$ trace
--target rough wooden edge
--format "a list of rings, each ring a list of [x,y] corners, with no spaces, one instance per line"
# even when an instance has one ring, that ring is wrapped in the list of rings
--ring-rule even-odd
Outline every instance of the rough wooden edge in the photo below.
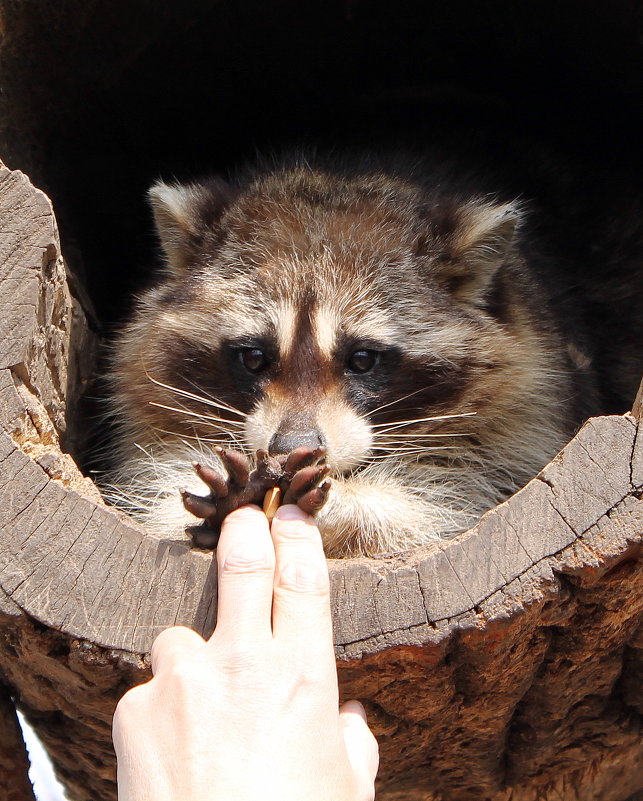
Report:
[[[52,475],[67,476],[68,482],[97,497],[89,481],[82,479],[70,457],[60,453],[59,438],[66,433],[66,399],[68,394],[76,395],[94,348],[93,339],[84,321],[80,306],[69,293],[55,220],[49,199],[33,187],[24,173],[9,170],[0,162],[0,429],[7,431],[23,452],[47,465]],[[2,688],[1,710],[0,799],[34,801],[33,790],[27,774],[29,763],[10,692]],[[0,591],[0,616],[4,621],[23,618],[21,610],[4,592]],[[73,348],[71,344],[72,328],[76,334]]]
[[[643,418],[643,379],[640,385],[632,407],[632,415],[640,422]]]
[[[340,658],[353,659],[386,646],[435,643],[463,625],[481,626],[519,611],[520,601],[507,601],[517,587],[531,587],[523,603],[533,602],[542,595],[537,586],[551,586],[554,570],[596,572],[602,562],[627,548],[627,536],[614,543],[600,542],[596,535],[602,519],[636,498],[641,486],[642,441],[632,416],[592,419],[544,471],[515,496],[485,516],[473,529],[458,538],[385,560],[367,559],[330,562],[336,642]],[[45,454],[35,461],[5,435],[0,435],[0,460],[6,483],[0,490],[0,516],[4,545],[0,557],[0,587],[33,618],[72,635],[86,637],[105,647],[145,654],[159,630],[177,622],[207,632],[213,625],[215,592],[213,556],[191,550],[186,543],[149,536],[120,514],[66,487],[59,463],[52,468]],[[356,607],[357,598],[372,598],[367,605]],[[640,541],[639,532],[630,532],[634,541]]]

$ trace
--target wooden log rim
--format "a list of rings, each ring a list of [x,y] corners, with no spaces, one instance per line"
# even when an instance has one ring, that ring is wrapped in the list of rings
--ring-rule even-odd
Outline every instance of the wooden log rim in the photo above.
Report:
[[[544,799],[571,801],[635,801],[643,790],[643,593],[641,547],[643,536],[643,441],[640,395],[632,414],[590,419],[557,457],[519,493],[484,516],[474,528],[452,540],[380,559],[330,561],[335,638],[342,696],[362,698],[381,745],[381,767],[378,798],[420,801],[533,801]],[[112,801],[115,797],[115,765],[110,736],[111,717],[117,700],[128,687],[149,678],[148,652],[155,636],[165,627],[182,623],[206,635],[214,629],[216,603],[215,558],[180,541],[147,535],[139,525],[105,504],[58,444],[65,425],[65,401],[76,394],[91,343],[78,306],[68,291],[51,202],[21,172],[0,169],[0,642],[0,671],[4,685],[41,735],[72,800]],[[20,757],[6,759],[8,745],[21,749],[7,703],[0,712],[0,799],[32,801]]]

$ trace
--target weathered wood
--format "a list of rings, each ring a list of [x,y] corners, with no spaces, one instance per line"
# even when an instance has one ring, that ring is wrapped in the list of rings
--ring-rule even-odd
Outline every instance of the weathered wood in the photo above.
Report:
[[[635,416],[593,418],[538,477],[459,538],[385,559],[360,559],[330,562],[335,637],[342,695],[364,700],[381,743],[380,799],[623,801],[643,789],[643,745],[641,736],[643,657],[643,435]],[[216,602],[214,557],[188,549],[185,543],[151,536],[116,510],[106,507],[57,442],[64,429],[65,360],[78,340],[70,339],[71,301],[67,291],[49,202],[19,174],[3,171],[0,179],[17,200],[0,206],[4,280],[0,284],[0,354],[0,588],[9,600],[0,614],[0,670],[52,754],[72,799],[106,801],[116,792],[109,725],[115,704],[126,688],[149,677],[148,652],[156,633],[180,622],[206,634],[213,630]]]
[[[633,405],[632,410],[632,414],[636,419],[640,421],[643,417],[643,380],[640,385],[635,399]]]

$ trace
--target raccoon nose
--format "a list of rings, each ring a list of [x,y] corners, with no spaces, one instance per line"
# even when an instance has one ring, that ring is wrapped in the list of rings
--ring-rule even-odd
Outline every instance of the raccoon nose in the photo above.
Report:
[[[320,447],[325,446],[325,439],[317,429],[303,430],[279,430],[275,433],[270,441],[268,450],[271,456],[287,454],[299,447],[308,447],[314,449]]]

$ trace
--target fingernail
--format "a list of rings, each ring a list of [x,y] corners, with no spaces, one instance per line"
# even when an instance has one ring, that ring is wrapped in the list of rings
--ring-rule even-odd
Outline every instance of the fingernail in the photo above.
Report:
[[[365,709],[361,702],[356,699],[349,700],[344,706],[349,707],[349,710],[355,713],[360,715],[365,722],[367,722],[367,714]]]
[[[293,504],[289,504],[282,506],[278,509],[275,517],[279,520],[290,521],[295,520],[308,521],[311,517],[299,508],[299,507]]]

